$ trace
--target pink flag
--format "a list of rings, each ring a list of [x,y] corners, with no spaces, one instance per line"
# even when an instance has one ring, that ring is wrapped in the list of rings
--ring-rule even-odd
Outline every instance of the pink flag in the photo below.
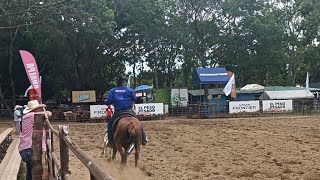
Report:
[[[20,52],[21,57],[24,64],[25,69],[30,82],[33,87],[33,90],[34,88],[37,94],[38,94],[40,99],[41,99],[41,84],[39,76],[38,68],[36,62],[36,61],[32,54],[27,51],[23,50],[18,51]]]

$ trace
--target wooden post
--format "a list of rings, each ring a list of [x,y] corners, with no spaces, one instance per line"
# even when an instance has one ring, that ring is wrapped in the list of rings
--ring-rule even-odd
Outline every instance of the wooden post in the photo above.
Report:
[[[54,153],[54,138],[53,140],[54,137],[52,131],[50,131],[50,136],[51,140],[50,138],[51,148],[51,152],[48,152],[52,154]],[[56,170],[55,164],[53,158],[53,156],[51,160],[51,165],[52,167],[51,172],[53,177],[57,177],[56,176],[55,168]]]
[[[64,180],[65,180],[65,175],[69,174],[69,150],[67,145],[63,138],[66,134],[67,136],[67,131],[64,131],[63,128],[65,128],[61,125],[59,125],[59,135],[60,151],[60,155],[61,173],[61,179]],[[67,127],[66,125],[65,127]]]
[[[96,180],[96,179],[92,173],[90,171],[90,180]]]
[[[43,159],[43,173],[44,171],[43,176],[43,180],[49,180],[50,173],[51,171],[50,172],[50,167],[49,163],[51,163],[47,160],[46,162],[45,159]],[[49,135],[49,129],[48,125],[44,122],[45,136],[45,141],[46,143],[49,138],[50,138]],[[46,144],[46,151],[45,155],[47,158],[48,160],[50,156],[49,155],[50,152],[49,152],[47,143]]]
[[[34,121],[32,139],[32,179],[35,180],[42,180],[43,169],[42,164],[42,139],[44,124],[44,115],[40,114],[35,114],[34,117]]]

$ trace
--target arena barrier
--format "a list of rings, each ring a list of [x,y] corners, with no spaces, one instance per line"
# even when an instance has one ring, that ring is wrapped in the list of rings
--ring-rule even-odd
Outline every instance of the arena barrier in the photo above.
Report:
[[[19,137],[17,136],[12,136],[11,134],[13,130],[13,128],[9,128],[0,134],[0,150],[1,160],[2,158],[0,165],[0,180],[16,180],[19,172],[21,161],[21,159],[20,155],[18,151]]]
[[[67,180],[70,179],[69,162],[69,149],[73,152],[76,157],[86,166],[90,173],[90,180],[112,180],[113,178],[97,163],[81,149],[78,145],[74,143],[69,135],[69,127],[65,125],[59,125],[57,130],[53,128],[48,118],[40,114],[35,115],[35,119],[32,148],[33,152],[33,163],[34,165],[32,169],[33,179],[35,180],[50,179],[54,178],[55,179]],[[45,155],[47,160],[42,156],[42,141],[43,129],[45,129],[46,135],[46,140],[47,150]],[[55,153],[54,146],[53,135],[59,139],[60,157],[60,161]]]
[[[313,113],[320,113],[320,100],[316,99],[316,100],[312,99],[310,100],[304,99],[300,100],[292,100],[292,111],[270,112],[266,112],[259,108],[253,112],[233,113],[229,112],[229,102],[221,103],[206,103],[188,104],[187,107],[183,106],[171,106],[169,109],[169,116],[185,116],[189,118],[222,118],[235,117],[258,116],[269,116],[289,114],[295,114],[310,115]],[[265,100],[256,100],[261,104]],[[232,102],[240,102],[238,101],[229,101]],[[242,101],[245,102],[250,102],[248,101]]]

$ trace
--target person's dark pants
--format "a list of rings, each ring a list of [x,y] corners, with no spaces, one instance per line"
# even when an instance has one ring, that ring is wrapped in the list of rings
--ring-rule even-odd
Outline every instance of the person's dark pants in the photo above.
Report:
[[[129,109],[130,110],[125,110],[115,111],[112,117],[109,119],[107,127],[108,129],[108,144],[113,144],[113,131],[112,126],[114,122],[122,113],[127,112],[134,115],[135,114],[133,110]],[[142,135],[142,139],[145,143],[146,141],[146,134],[144,130],[141,125]]]
[[[32,149],[30,148],[28,149],[27,149],[20,151],[19,152],[22,159],[26,164],[27,172],[26,176],[26,180],[32,180]]]
[[[22,132],[22,121],[23,120],[19,121],[20,125],[20,132]]]

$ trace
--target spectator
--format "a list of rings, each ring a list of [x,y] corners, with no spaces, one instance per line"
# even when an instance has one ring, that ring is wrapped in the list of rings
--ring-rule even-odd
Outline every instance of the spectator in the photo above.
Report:
[[[23,107],[19,105],[16,105],[14,109],[14,116],[15,128],[15,132],[16,134],[20,134],[21,130],[20,128],[20,124],[22,120],[22,114],[21,110]]]
[[[112,117],[113,113],[113,110],[111,106],[107,106],[106,111],[107,116],[107,120],[108,120]]]
[[[52,113],[49,111],[44,111],[44,107],[47,105],[41,104],[36,100],[33,100],[28,102],[27,106],[23,111],[22,126],[22,130],[20,138],[20,143],[18,147],[19,152],[22,158],[22,159],[26,164],[27,169],[26,180],[32,180],[32,139],[34,120],[35,114],[46,114],[51,117]],[[43,131],[42,146],[42,151],[44,152],[46,151],[45,136],[45,131]]]

